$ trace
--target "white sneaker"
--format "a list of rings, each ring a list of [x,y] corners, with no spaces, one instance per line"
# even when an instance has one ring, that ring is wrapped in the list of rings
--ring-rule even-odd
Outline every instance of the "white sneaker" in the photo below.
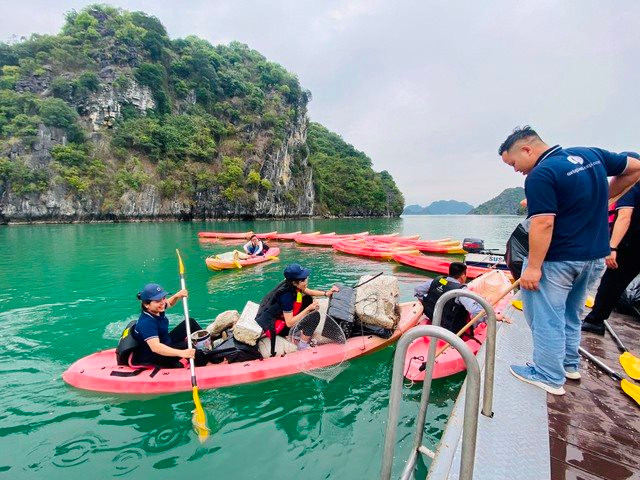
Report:
[[[528,378],[528,377],[524,370],[532,367],[525,367],[512,365],[510,368],[511,373],[517,378],[522,381],[530,384],[540,388],[546,391],[551,394],[556,395],[564,395],[565,391],[562,386],[558,387],[553,386],[533,378]]]
[[[581,379],[581,375],[579,371],[574,371],[572,372],[565,370],[565,377],[568,379],[575,380],[579,380]]]

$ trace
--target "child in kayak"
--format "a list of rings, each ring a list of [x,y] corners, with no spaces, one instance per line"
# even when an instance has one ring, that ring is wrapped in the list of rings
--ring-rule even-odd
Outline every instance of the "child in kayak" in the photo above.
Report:
[[[333,293],[339,290],[337,286],[331,287],[328,291],[308,289],[308,280],[311,270],[303,267],[298,264],[290,264],[285,268],[284,273],[285,280],[280,283],[262,299],[256,318],[257,323],[262,327],[265,334],[272,339],[272,355],[274,354],[275,334],[286,336],[292,327],[309,315],[314,315],[311,320],[305,324],[298,346],[300,350],[308,348],[310,339],[320,320],[320,316],[318,312],[319,306],[318,301],[312,300],[314,296],[332,297]]]
[[[141,314],[131,332],[132,337],[138,342],[138,346],[133,352],[132,363],[139,365],[151,364],[166,368],[183,368],[180,358],[190,359],[194,358],[198,366],[206,364],[206,358],[195,355],[197,350],[187,348],[186,333],[186,326],[184,320],[169,332],[169,321],[165,314],[166,309],[172,307],[182,298],[188,296],[188,291],[184,289],[167,298],[168,293],[159,284],[148,284],[136,295],[141,302]],[[190,327],[192,332],[202,329],[195,320],[190,319]]]

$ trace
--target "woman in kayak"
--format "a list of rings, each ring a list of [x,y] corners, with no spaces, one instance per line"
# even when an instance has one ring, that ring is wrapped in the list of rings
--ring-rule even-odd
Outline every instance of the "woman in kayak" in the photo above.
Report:
[[[250,257],[262,256],[266,253],[269,248],[267,245],[254,234],[250,238],[249,242],[246,243],[243,247],[244,253]]]
[[[339,290],[337,286],[331,287],[328,291],[308,289],[308,278],[310,274],[310,269],[304,268],[297,264],[290,264],[285,268],[284,273],[285,280],[280,283],[262,299],[256,318],[257,323],[262,327],[265,334],[272,339],[272,355],[274,354],[275,334],[286,336],[295,325],[308,315],[316,313],[304,325],[298,347],[301,351],[309,347],[309,340],[320,320],[320,316],[317,312],[319,305],[317,301],[313,300],[314,296],[332,297],[333,293]]]
[[[186,333],[186,326],[184,320],[169,332],[169,321],[165,314],[166,309],[172,307],[183,297],[187,297],[188,293],[186,288],[167,298],[168,293],[158,284],[148,284],[136,295],[141,302],[141,314],[131,332],[133,338],[138,341],[138,346],[133,352],[132,363],[141,365],[148,364],[160,366],[166,368],[184,368],[179,361],[180,358],[194,358],[197,365],[205,365],[207,359],[196,355],[196,350],[187,348]],[[190,318],[190,327],[192,332],[203,329],[194,320]]]

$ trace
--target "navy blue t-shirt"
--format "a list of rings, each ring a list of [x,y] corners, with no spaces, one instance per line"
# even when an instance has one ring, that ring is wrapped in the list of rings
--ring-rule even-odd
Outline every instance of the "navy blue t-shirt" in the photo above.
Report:
[[[631,241],[631,237],[636,237],[640,235],[640,184],[636,184],[616,202],[616,210],[628,207],[634,208],[632,215],[630,224],[627,232],[623,238],[623,242]]]
[[[620,175],[626,168],[627,156],[596,148],[578,147],[563,149],[558,145],[545,152],[525,180],[525,190],[528,206],[528,216],[551,214],[555,215],[555,219],[551,242],[544,261],[585,261],[604,257],[609,254],[608,207],[608,181],[606,177]]]
[[[292,312],[295,300],[296,294],[290,291],[287,291],[278,296],[277,299],[278,303],[282,309],[282,312]]]
[[[164,312],[158,316],[153,315],[147,312],[142,312],[132,332],[133,337],[140,342],[140,346],[136,351],[134,356],[136,363],[148,363],[152,361],[153,357],[153,353],[145,340],[153,338],[158,338],[160,342],[166,345],[171,345],[171,339],[169,335],[169,322]]]

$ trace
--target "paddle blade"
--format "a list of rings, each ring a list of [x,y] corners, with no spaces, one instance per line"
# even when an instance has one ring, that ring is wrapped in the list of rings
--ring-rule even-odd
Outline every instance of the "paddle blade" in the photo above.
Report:
[[[585,303],[585,306],[588,308],[593,308],[594,304],[594,297],[590,296],[587,296]]]
[[[179,273],[180,275],[184,275],[184,266],[180,253],[178,249],[176,249],[176,253],[178,258],[179,266]]]
[[[279,257],[275,256],[267,256],[268,259],[271,260],[279,261]]]
[[[210,430],[207,425],[206,415],[204,411],[199,398],[198,389],[195,385],[193,388],[193,397],[195,408],[193,411],[192,422],[194,429],[198,436],[200,442],[203,443],[206,441],[209,436]]]
[[[623,378],[620,385],[623,391],[629,396],[637,402],[640,407],[640,387],[637,385]]]
[[[629,352],[624,352],[619,356],[619,361],[624,370],[630,378],[636,380],[640,380],[640,359]]]

